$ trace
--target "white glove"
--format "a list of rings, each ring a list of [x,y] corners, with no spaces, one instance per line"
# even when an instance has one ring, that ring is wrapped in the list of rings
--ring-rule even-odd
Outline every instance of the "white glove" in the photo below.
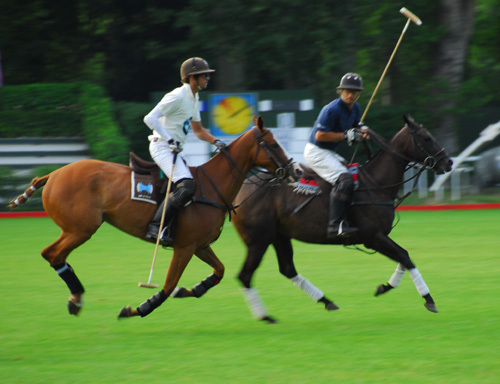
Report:
[[[354,143],[352,142],[359,142],[363,141],[363,134],[359,128],[350,128],[346,133],[346,139],[349,146],[350,146]]]

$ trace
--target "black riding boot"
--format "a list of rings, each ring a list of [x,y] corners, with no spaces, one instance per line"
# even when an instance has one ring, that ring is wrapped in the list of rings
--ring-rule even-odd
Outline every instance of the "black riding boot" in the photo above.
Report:
[[[160,245],[168,245],[173,242],[173,238],[171,234],[171,228],[175,213],[175,207],[169,202],[166,209],[162,233],[161,232]],[[149,225],[145,238],[151,240],[156,240],[158,235],[164,206],[168,198],[165,198],[157,210],[152,220]]]
[[[346,220],[343,220],[343,217],[351,200],[352,189],[352,179],[350,175],[346,174],[342,174],[339,178],[338,182],[330,192],[330,197],[329,218],[327,232],[327,238],[331,239],[338,236],[342,237],[346,237],[359,230],[355,227],[350,227]]]
[[[196,182],[192,179],[182,179],[175,184],[175,190],[168,195],[168,202],[165,215],[163,229],[161,234],[160,243],[162,245],[171,245],[173,242],[172,226],[176,212],[184,207],[190,201],[196,190]],[[167,199],[165,198],[149,225],[145,238],[148,239],[156,240],[158,235],[161,218],[164,204],[166,203]]]

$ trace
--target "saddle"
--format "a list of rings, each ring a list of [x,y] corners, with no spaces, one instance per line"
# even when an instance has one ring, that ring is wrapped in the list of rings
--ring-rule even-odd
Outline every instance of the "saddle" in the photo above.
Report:
[[[162,171],[156,163],[144,160],[132,152],[130,152],[130,156],[129,165],[132,171],[131,174],[131,199],[146,202],[157,205],[160,204],[164,197],[165,189],[168,181],[167,177],[163,175]]]
[[[319,195],[324,191],[328,194],[332,188],[331,184],[327,182],[318,175],[310,168],[304,165],[305,164],[300,164],[303,170],[303,174],[299,181],[293,183],[294,188],[294,192],[301,194],[310,195]],[[355,190],[359,185],[359,163],[354,163],[346,165],[350,174],[353,179]]]
[[[132,152],[130,152],[130,157],[129,164],[132,170],[133,171],[139,174],[147,174],[160,173],[161,171],[159,167],[156,163],[144,160]]]

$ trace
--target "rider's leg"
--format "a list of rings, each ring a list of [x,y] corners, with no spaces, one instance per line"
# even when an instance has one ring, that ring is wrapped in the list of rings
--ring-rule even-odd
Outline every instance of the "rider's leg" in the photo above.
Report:
[[[358,230],[357,228],[349,226],[346,220],[343,220],[344,215],[347,208],[351,202],[352,196],[354,189],[354,185],[352,177],[349,173],[342,173],[333,187],[330,193],[330,198],[329,219],[327,231],[327,237],[332,238],[338,236],[347,236]]]
[[[157,238],[158,234],[164,207],[167,201],[167,198],[165,198],[160,205],[157,210],[153,218],[149,224],[145,238],[148,239],[154,240]],[[167,211],[165,212],[164,227],[167,222],[167,218],[173,218],[173,207],[170,201],[167,206]]]
[[[196,184],[194,180],[190,178],[186,178],[176,182],[176,190],[168,195],[168,201],[165,199],[158,209],[149,226],[146,236],[147,239],[156,239],[158,235],[161,218],[163,210],[163,204],[167,204],[164,221],[164,227],[162,231],[160,242],[163,245],[172,243],[173,239],[171,231],[173,220],[177,211],[189,203],[196,190]]]

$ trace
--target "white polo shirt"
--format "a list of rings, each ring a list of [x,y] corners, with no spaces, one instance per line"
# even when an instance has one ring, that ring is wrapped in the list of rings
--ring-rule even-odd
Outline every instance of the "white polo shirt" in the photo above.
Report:
[[[153,132],[154,137],[158,137],[168,141],[172,138],[183,146],[190,128],[190,121],[201,121],[199,109],[199,97],[198,92],[194,95],[189,84],[185,84],[168,93],[161,100],[149,114],[145,116],[144,122]]]

